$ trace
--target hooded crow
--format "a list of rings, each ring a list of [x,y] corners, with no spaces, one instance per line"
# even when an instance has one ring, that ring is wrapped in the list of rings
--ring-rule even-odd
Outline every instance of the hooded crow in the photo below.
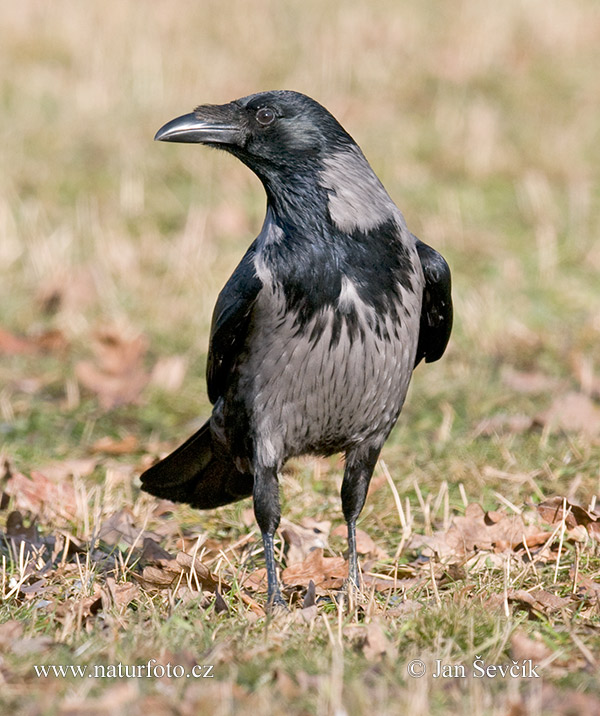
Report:
[[[341,500],[348,529],[348,585],[359,587],[355,528],[380,451],[400,413],[415,365],[440,359],[449,340],[452,323],[450,270],[444,258],[409,232],[404,219],[353,139],[324,107],[309,97],[293,91],[269,91],[241,98],[224,105],[205,105],[162,126],[155,140],[203,144],[228,151],[249,167],[260,179],[268,196],[265,221],[259,234],[218,296],[212,321],[207,369],[208,395],[214,407],[210,418],[196,434],[141,476],[143,490],[158,496],[208,510],[252,495],[256,519],[262,534],[268,581],[268,607],[284,604],[277,580],[273,541],[280,519],[278,474],[287,458],[308,453],[326,456],[340,452],[346,454]]]

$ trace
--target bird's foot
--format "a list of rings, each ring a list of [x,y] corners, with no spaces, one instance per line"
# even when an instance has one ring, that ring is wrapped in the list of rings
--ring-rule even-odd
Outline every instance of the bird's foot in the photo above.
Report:
[[[288,605],[279,591],[277,593],[268,597],[266,610],[269,615],[275,616],[289,613]]]

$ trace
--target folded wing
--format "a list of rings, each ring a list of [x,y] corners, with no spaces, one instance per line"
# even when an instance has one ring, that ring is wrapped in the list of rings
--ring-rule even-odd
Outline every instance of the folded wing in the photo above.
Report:
[[[427,363],[436,361],[443,355],[449,340],[453,321],[453,310],[451,294],[451,273],[447,263],[440,253],[415,237],[417,251],[422,265],[425,281],[422,305],[419,336],[415,366],[424,358]]]

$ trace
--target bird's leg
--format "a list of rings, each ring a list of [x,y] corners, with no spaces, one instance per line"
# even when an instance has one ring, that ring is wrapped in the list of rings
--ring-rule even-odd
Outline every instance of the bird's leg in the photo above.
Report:
[[[364,505],[366,499],[368,488],[380,450],[380,448],[366,448],[361,446],[346,453],[346,466],[341,491],[341,496],[343,513],[347,523],[348,535],[348,576],[347,587],[349,593],[354,593],[360,586],[356,545],[356,521]]]
[[[276,565],[274,555],[274,543],[273,538],[280,521],[279,484],[278,486],[277,472],[276,468],[260,468],[255,471],[253,493],[254,511],[262,536],[267,574],[267,582],[268,590],[267,605],[270,610],[276,607],[287,607],[279,589],[276,571]]]
[[[356,524],[355,520],[350,520],[347,524],[348,559],[348,590],[359,589],[359,579],[358,564],[356,546]]]
[[[274,556],[274,547],[273,534],[266,532],[262,532],[265,560],[267,572],[267,582],[268,590],[267,605],[269,609],[279,606],[286,606],[285,601],[282,596],[279,587],[276,571],[276,564]]]

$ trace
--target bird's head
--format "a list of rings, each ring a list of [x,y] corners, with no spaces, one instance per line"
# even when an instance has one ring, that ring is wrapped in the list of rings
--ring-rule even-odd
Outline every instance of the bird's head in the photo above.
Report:
[[[264,172],[283,170],[293,164],[296,171],[301,165],[319,161],[319,157],[355,143],[350,136],[324,107],[310,97],[294,91],[279,90],[259,93],[242,98],[223,105],[201,105],[192,112],[168,122],[157,133],[154,139],[162,141],[204,144],[223,149],[235,155],[261,176]]]
[[[166,124],[157,132],[155,139],[161,141],[199,143],[223,149],[236,156],[258,175],[266,189],[269,203],[279,213],[299,211],[304,225],[312,214],[319,211],[339,229],[348,233],[356,229],[367,230],[388,220],[397,210],[356,143],[329,111],[310,97],[294,91],[280,90],[254,94],[223,105],[201,105],[191,113],[177,118]]]

